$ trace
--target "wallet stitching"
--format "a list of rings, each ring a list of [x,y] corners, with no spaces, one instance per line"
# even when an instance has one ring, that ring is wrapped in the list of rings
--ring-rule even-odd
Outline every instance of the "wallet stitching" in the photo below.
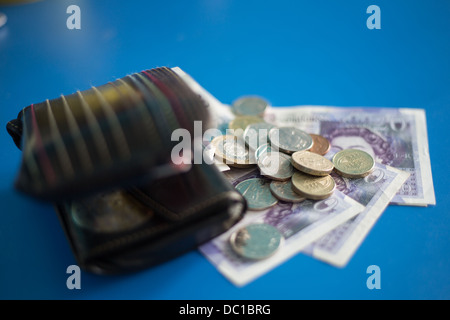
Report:
[[[157,229],[161,229],[162,226],[156,226],[158,227],[147,228],[136,233],[135,233],[109,241],[103,244],[96,247],[92,250],[92,255],[98,254],[108,250],[122,244],[124,244],[141,239],[151,233]],[[200,204],[195,206],[191,211],[198,208],[199,209],[219,200],[223,198],[227,198],[231,194],[235,193],[231,191],[228,191],[212,198],[206,201],[204,201]],[[168,223],[164,224],[167,225]]]

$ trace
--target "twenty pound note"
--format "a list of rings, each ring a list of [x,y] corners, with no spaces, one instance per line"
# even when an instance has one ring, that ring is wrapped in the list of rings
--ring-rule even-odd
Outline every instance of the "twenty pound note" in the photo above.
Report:
[[[424,206],[436,204],[431,171],[431,166],[429,153],[425,112],[423,109],[368,108],[307,106],[297,107],[273,107],[267,110],[265,117],[266,121],[281,126],[295,126],[309,133],[320,134],[329,140],[332,146],[331,153],[344,149],[354,148],[366,151],[372,155],[377,162],[408,172],[410,175],[393,198],[391,204]]]
[[[281,201],[274,206],[263,211],[248,211],[242,220],[226,232],[203,245],[199,249],[202,254],[228,279],[237,286],[242,286],[273,269],[278,265],[290,258],[327,233],[364,210],[364,206],[337,190],[332,196],[324,200],[317,201],[307,200],[300,203],[289,203]],[[265,259],[256,261],[243,259],[232,250],[229,241],[231,234],[242,227],[255,223],[262,223],[269,224],[278,229],[284,237],[284,243],[275,254]],[[254,171],[247,175],[231,178],[236,182],[255,176]]]

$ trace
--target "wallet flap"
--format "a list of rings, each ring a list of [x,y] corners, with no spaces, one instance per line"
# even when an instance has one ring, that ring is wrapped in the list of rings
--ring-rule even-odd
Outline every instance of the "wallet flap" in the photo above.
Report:
[[[172,158],[172,150],[177,142],[170,139],[173,131],[180,128],[185,129],[194,137],[194,121],[202,121],[203,130],[209,129],[209,113],[206,103],[184,83],[178,75],[169,68],[157,68],[130,75],[104,85],[28,106],[21,111],[18,118],[9,122],[7,128],[15,143],[22,151],[22,162],[16,182],[16,188],[32,196],[51,201],[62,201],[76,197],[81,197],[101,191],[152,180],[187,170],[186,164],[176,165]]]

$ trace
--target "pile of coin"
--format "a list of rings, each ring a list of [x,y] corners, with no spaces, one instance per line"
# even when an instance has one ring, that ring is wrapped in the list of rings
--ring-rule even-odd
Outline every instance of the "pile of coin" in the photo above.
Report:
[[[264,210],[276,204],[279,200],[289,202],[300,202],[306,199],[321,200],[330,197],[336,189],[335,181],[330,175],[333,171],[347,178],[361,178],[371,173],[375,163],[372,157],[366,152],[355,149],[343,150],[335,154],[331,161],[324,157],[330,150],[330,143],[326,138],[317,134],[310,134],[296,127],[278,127],[265,121],[263,117],[264,111],[269,104],[263,98],[252,96],[239,98],[233,103],[232,108],[236,116],[234,120],[228,125],[231,130],[242,129],[242,135],[227,135],[216,137],[212,142],[215,149],[215,155],[231,167],[246,168],[254,166],[258,166],[262,178],[254,178],[243,181],[235,186],[246,198],[250,210]]]
[[[220,136],[213,139],[212,143],[215,150],[215,155],[231,167],[244,168],[257,166],[262,177],[250,178],[240,182],[235,187],[246,199],[249,210],[265,210],[281,201],[297,203],[306,199],[321,200],[330,197],[336,189],[336,183],[330,175],[333,171],[346,178],[363,178],[373,171],[375,163],[372,157],[364,151],[353,149],[342,150],[334,155],[331,161],[324,157],[329,152],[331,147],[329,142],[325,137],[315,134],[310,134],[296,127],[278,127],[265,121],[263,117],[264,111],[268,104],[265,100],[259,97],[244,97],[235,101],[232,106],[236,117],[228,126],[238,134]],[[282,245],[284,237],[275,227],[262,223],[247,225],[234,232],[229,239],[232,249],[239,255],[248,259],[260,259],[270,256]]]

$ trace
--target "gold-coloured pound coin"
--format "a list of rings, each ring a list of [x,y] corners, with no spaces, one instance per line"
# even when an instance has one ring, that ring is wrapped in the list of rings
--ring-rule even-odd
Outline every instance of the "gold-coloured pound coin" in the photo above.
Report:
[[[323,156],[328,153],[329,149],[330,151],[331,146],[328,140],[324,137],[320,135],[316,134],[310,134],[313,140],[313,145],[311,149],[309,151]]]
[[[308,151],[299,151],[292,154],[291,162],[294,167],[298,170],[311,175],[318,176],[324,176],[329,175],[332,171],[334,167],[333,163],[324,157],[318,154]]]
[[[331,196],[335,190],[336,186],[334,179],[329,175],[321,177],[314,176],[303,173],[297,171],[292,177],[292,187],[295,192],[300,195],[308,199],[316,200],[320,200],[325,199]]]
[[[348,149],[337,152],[333,157],[332,161],[335,167],[335,171],[340,175],[344,177],[351,178],[362,178],[367,176],[373,171],[375,166],[375,162],[371,155],[364,151],[357,149]]]

